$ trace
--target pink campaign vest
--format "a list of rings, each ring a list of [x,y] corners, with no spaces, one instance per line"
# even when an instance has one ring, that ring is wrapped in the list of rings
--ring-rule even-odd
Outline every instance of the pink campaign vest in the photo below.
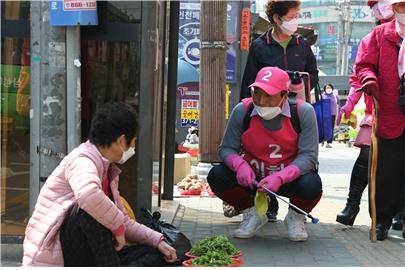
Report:
[[[287,117],[283,117],[282,122],[282,126],[280,130],[274,131],[267,130],[261,123],[260,116],[256,115],[251,118],[249,128],[241,135],[241,152],[243,157],[252,167],[257,177],[261,179],[273,173],[282,169],[291,163],[296,157],[298,149],[298,135],[294,129],[289,118]],[[252,98],[247,98],[242,101],[246,111],[252,102]],[[301,104],[301,100],[297,100],[297,109],[299,113]]]

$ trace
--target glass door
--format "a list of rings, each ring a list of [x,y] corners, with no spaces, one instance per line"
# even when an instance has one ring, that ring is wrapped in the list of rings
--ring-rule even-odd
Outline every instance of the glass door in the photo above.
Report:
[[[29,182],[30,160],[30,121],[29,117],[30,105],[30,24],[29,17],[31,4],[27,1],[1,1],[1,23],[2,27],[1,36],[1,232],[2,236],[13,236],[24,235],[25,227],[27,223],[29,214]]]

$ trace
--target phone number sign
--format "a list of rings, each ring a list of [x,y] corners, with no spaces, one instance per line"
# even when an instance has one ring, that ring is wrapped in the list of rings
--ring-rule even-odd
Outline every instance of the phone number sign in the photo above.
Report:
[[[93,0],[53,0],[49,2],[50,6],[50,22],[51,26],[66,26],[89,25],[98,25],[97,5],[97,1]]]
[[[79,1],[77,0],[66,0],[62,2],[64,3],[63,7],[65,11],[68,10],[97,10],[97,6],[96,1],[90,0]]]

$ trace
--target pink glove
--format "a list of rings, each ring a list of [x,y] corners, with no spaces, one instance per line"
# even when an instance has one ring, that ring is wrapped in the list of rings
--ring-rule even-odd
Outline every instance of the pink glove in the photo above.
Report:
[[[224,163],[226,164],[228,168],[235,172],[238,183],[242,186],[248,187],[252,189],[255,187],[256,183],[256,176],[250,165],[239,155],[235,154],[230,154],[227,158]]]
[[[345,118],[348,118],[353,110],[353,105],[352,107],[351,103],[347,102],[343,107],[341,107],[338,113],[337,119],[336,120],[336,124],[339,125],[340,125],[343,113],[344,115],[345,113]]]
[[[274,192],[278,192],[279,188],[283,185],[287,183],[291,182],[299,177],[300,173],[300,169],[295,165],[289,165],[280,171],[274,173],[269,176],[268,176],[261,180],[257,186],[258,190],[258,191],[265,192],[265,190],[261,187],[265,185],[268,189]]]

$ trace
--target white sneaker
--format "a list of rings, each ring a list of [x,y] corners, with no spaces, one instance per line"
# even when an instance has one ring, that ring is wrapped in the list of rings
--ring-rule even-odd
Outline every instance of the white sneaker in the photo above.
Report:
[[[246,209],[242,211],[243,215],[243,219],[239,227],[239,228],[234,231],[234,237],[237,238],[249,238],[253,237],[256,231],[257,231],[264,225],[268,222],[268,219],[266,215],[262,219],[258,216],[255,205],[253,207]]]
[[[288,231],[288,236],[291,241],[305,241],[308,239],[308,235],[306,230],[305,227],[305,215],[301,214],[298,213],[290,208],[289,207],[288,213],[285,218],[284,222],[287,227]]]

